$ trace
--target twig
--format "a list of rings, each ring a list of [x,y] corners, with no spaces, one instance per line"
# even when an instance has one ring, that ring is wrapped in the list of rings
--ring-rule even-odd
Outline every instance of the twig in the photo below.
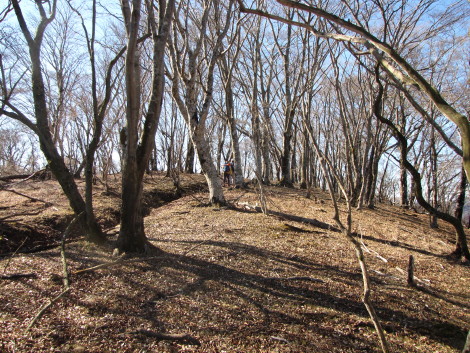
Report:
[[[409,286],[414,287],[416,286],[416,284],[414,276],[414,259],[413,255],[410,255],[409,258],[408,272],[407,283]]]
[[[34,325],[38,321],[39,321],[47,310],[49,308],[64,296],[70,291],[70,284],[67,264],[66,260],[65,247],[65,241],[74,225],[76,224],[81,217],[85,215],[84,211],[74,218],[65,231],[61,243],[61,257],[63,265],[63,278],[64,288],[62,292],[54,298],[50,300],[47,304],[43,305],[37,314],[33,319],[24,332],[28,332]]]
[[[275,336],[270,336],[271,339],[282,342],[283,343],[284,343],[288,344],[289,342],[289,341],[281,337]]]
[[[217,234],[216,235],[210,238],[200,242],[191,247],[181,254],[180,256],[185,256],[189,254],[190,252],[199,247],[219,237],[221,235]]]
[[[76,271],[71,274],[75,275],[82,274],[87,272],[91,272],[96,270],[110,267],[122,264],[124,264],[136,262],[140,262],[150,260],[163,260],[168,258],[170,256],[166,255],[165,255],[160,256],[144,257],[138,258],[126,259],[122,257],[114,261],[109,262],[101,264],[91,267],[79,270]]]
[[[38,215],[44,211],[44,209],[39,210],[41,211],[33,212],[27,212],[17,213],[0,218],[0,222],[3,222],[7,220],[10,222],[16,222],[20,220],[8,220],[10,218],[18,216],[34,216]]]
[[[1,274],[0,279],[5,280],[14,280],[22,278],[37,278],[37,275],[34,273],[20,274],[22,273],[14,273],[12,274],[6,275],[2,275]]]
[[[169,334],[141,329],[139,330],[130,332],[130,334],[139,334],[155,338],[159,340],[177,341],[188,345],[195,345],[199,346],[201,345],[200,341],[196,338],[188,334]]]
[[[14,190],[8,189],[3,189],[2,191],[10,192],[23,197],[27,198],[32,201],[36,202],[40,202],[44,203],[46,207],[48,207],[52,206],[52,203],[27,195]]]
[[[3,270],[4,275],[5,274],[8,267],[11,261],[16,254],[22,247],[25,244],[26,240],[30,237],[26,236],[23,241],[18,247],[12,254],[9,258]]]
[[[191,197],[195,200],[201,205],[206,205],[209,203],[205,202],[204,201],[204,200],[197,197],[193,194],[190,194]]]
[[[305,276],[292,276],[294,277],[289,277],[285,278],[281,277],[263,277],[263,280],[271,280],[290,281],[308,281],[321,283],[325,283],[323,280],[311,277]]]
[[[230,202],[231,205],[236,205],[234,204],[238,203],[239,200],[249,192],[247,191],[243,191],[245,192],[242,192],[239,196],[232,200]]]

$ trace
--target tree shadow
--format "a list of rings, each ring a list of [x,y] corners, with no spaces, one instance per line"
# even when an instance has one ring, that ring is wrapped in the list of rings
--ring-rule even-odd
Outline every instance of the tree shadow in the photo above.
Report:
[[[281,253],[238,242],[212,241],[204,242],[204,246],[213,247],[214,259],[203,259],[192,256],[166,253],[164,260],[141,257],[141,261],[113,269],[120,272],[115,278],[134,290],[130,293],[126,291],[113,293],[114,305],[100,299],[86,300],[78,293],[72,292],[67,300],[72,305],[78,305],[85,308],[90,316],[102,317],[109,313],[118,316],[121,323],[145,320],[150,328],[165,332],[173,328],[158,308],[161,304],[175,305],[174,298],[202,296],[206,301],[199,308],[189,309],[212,313],[214,302],[208,300],[215,294],[217,300],[230,303],[230,297],[211,293],[218,288],[224,288],[235,299],[256,311],[256,318],[247,326],[232,324],[214,326],[205,321],[197,331],[224,336],[246,335],[270,337],[278,336],[291,342],[304,342],[306,350],[311,352],[316,343],[307,339],[321,336],[339,350],[352,350],[348,347],[364,347],[358,350],[372,351],[377,343],[374,335],[363,335],[358,332],[363,329],[374,330],[360,297],[360,290],[351,295],[351,291],[342,293],[336,285],[361,286],[361,276],[359,272],[349,271],[333,265],[324,265],[303,257]],[[376,309],[387,331],[401,333],[406,330],[458,349],[463,346],[466,334],[461,327],[439,319],[426,319],[419,315],[408,312],[406,303],[400,308],[387,306],[387,302],[379,302]],[[341,334],[323,323],[338,320],[336,312],[362,317],[363,321],[352,320]],[[85,283],[94,283],[101,278],[109,276],[107,272],[100,273],[99,271],[73,278],[73,284],[85,278]],[[317,276],[318,280],[308,281],[306,277],[278,278],[264,275],[271,272],[283,274],[304,272],[311,276]],[[214,262],[239,257],[253,267],[236,267],[239,261],[234,261],[233,266]],[[428,295],[462,307],[462,304],[448,298],[448,293],[434,291]],[[196,245],[201,242],[190,240],[174,241],[170,240],[158,240],[163,243]],[[98,328],[112,335],[115,323],[108,323]],[[161,277],[169,278],[170,287],[159,287]],[[132,301],[138,303],[135,310],[130,311],[125,303]],[[144,273],[149,280],[143,281],[141,276],[133,276],[135,272]],[[293,306],[300,308],[294,312],[288,310]],[[69,253],[74,258],[80,255]],[[397,290],[407,290],[406,286]],[[289,328],[282,332],[281,327]],[[294,326],[297,331],[289,329]],[[30,288],[37,291],[41,288]]]
[[[416,247],[401,241],[393,240],[386,240],[377,238],[372,236],[360,234],[354,232],[352,235],[358,238],[376,242],[387,245],[395,247],[399,247],[410,251],[434,257],[444,259],[442,258],[447,258],[447,254],[438,254],[425,250]]]
[[[177,295],[183,295],[191,296],[196,292],[210,290],[203,285],[208,281],[214,281],[227,287],[240,298],[257,308],[263,316],[266,323],[272,320],[300,325],[306,325],[305,319],[285,312],[274,310],[259,300],[259,295],[309,307],[321,307],[359,316],[368,320],[369,316],[362,302],[348,295],[341,297],[335,294],[331,294],[325,289],[326,283],[322,280],[313,284],[307,284],[301,280],[286,281],[253,273],[248,272],[189,256],[170,254],[169,260],[164,265],[180,272],[189,273],[197,278],[196,282],[189,283],[182,288],[172,292],[160,293],[161,300]],[[457,349],[463,346],[466,332],[461,328],[453,324],[435,319],[423,319],[409,315],[403,311],[387,307],[385,302],[375,307],[389,332],[401,331],[405,328]],[[250,256],[250,261],[263,261],[295,268],[312,274],[318,274],[338,282],[345,280],[354,280],[359,288],[361,277],[359,273],[347,271],[334,266],[326,266],[295,256],[287,256],[242,243],[217,241],[208,241],[205,245],[212,246],[222,249],[229,249],[245,256]],[[434,293],[435,297],[456,305],[460,303],[450,300],[443,295],[438,296]],[[178,243],[197,244],[197,241],[178,241]]]

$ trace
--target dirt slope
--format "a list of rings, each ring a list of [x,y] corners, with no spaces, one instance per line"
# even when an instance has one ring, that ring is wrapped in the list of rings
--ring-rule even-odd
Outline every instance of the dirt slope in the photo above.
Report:
[[[0,351],[11,352],[307,352],[380,352],[376,336],[361,300],[361,277],[354,253],[348,241],[339,233],[247,211],[243,208],[242,203],[256,204],[258,197],[254,189],[246,190],[227,190],[226,197],[236,208],[202,207],[207,195],[203,193],[188,195],[150,210],[145,220],[147,234],[152,243],[166,252],[164,256],[134,258],[102,269],[71,275],[71,291],[44,314],[29,332],[23,332],[43,304],[61,292],[63,285],[61,279],[62,267],[59,248],[39,252],[5,257],[0,262],[0,269],[5,275],[18,273],[34,274],[34,278],[0,280]],[[380,204],[377,210],[354,211],[354,230],[362,236],[374,288],[373,299],[394,352],[460,352],[470,323],[470,267],[447,260],[445,255],[452,251],[453,232],[443,224],[436,230],[429,229],[427,216]],[[268,191],[269,209],[310,218],[333,225],[330,203],[328,196],[318,191],[308,200],[303,191],[270,187]],[[98,249],[79,240],[66,245],[68,262],[71,272],[114,260],[111,245]],[[56,185],[50,180],[44,201],[53,202],[57,215],[68,214],[65,201],[60,202]],[[405,273],[409,255],[415,256],[417,276],[423,289],[407,288]],[[97,191],[97,205],[113,213],[116,207],[101,191]],[[152,187],[169,184],[162,176],[154,176]],[[14,196],[1,192],[3,207]],[[42,190],[43,186],[38,184],[23,192],[32,195],[33,189]],[[110,243],[115,237],[116,228],[110,228]],[[161,334],[185,335],[167,337]]]

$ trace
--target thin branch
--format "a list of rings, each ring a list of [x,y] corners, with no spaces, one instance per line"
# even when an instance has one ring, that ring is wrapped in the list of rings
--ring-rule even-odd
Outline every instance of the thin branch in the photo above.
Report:
[[[17,253],[23,246],[28,239],[29,237],[27,236],[17,248],[11,255],[8,260],[3,270],[4,275],[5,274],[8,267],[10,263],[13,258]],[[1,277],[3,278],[5,275]],[[12,276],[11,274],[10,276]]]
[[[45,204],[45,207],[48,207],[52,205],[52,203],[30,196],[27,195],[14,190],[8,189],[2,189],[0,191],[4,191],[13,193],[20,196],[27,198],[32,201],[35,202],[41,202]]]
[[[70,291],[70,283],[68,270],[65,251],[65,241],[72,229],[85,214],[84,211],[74,218],[65,231],[61,243],[61,256],[63,267],[63,278],[64,288],[62,292],[54,298],[49,301],[49,303],[44,304],[28,326],[24,332],[28,332],[34,325],[38,321],[39,321],[48,309],[63,297]]]

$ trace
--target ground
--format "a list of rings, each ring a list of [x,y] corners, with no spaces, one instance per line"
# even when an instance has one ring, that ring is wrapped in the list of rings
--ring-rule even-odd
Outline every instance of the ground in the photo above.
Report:
[[[1,260],[0,321],[0,352],[381,352],[380,347],[372,324],[361,300],[362,286],[361,274],[352,246],[342,234],[334,231],[331,202],[327,194],[315,189],[309,199],[303,190],[273,187],[267,188],[268,208],[273,211],[309,218],[331,225],[332,229],[328,230],[274,216],[267,216],[246,208],[259,202],[257,189],[252,186],[246,190],[225,189],[229,207],[208,207],[202,176],[183,176],[180,193],[173,192],[173,181],[161,175],[152,175],[146,181],[146,233],[151,243],[166,252],[155,256],[124,255],[121,259],[113,255],[113,242],[117,236],[119,212],[119,188],[108,190],[100,183],[95,188],[95,207],[109,237],[109,245],[98,247],[85,243],[77,230],[65,247],[70,276],[70,291],[51,306],[28,332],[28,326],[41,308],[63,290],[62,276],[63,270],[59,242],[64,230],[73,217],[55,181],[29,181],[12,185],[10,189],[41,200],[35,201],[7,191],[0,191]],[[451,228],[441,222],[438,229],[430,229],[428,216],[380,203],[375,210],[366,209],[353,212],[353,228],[362,244],[372,280],[372,298],[393,352],[460,352],[470,324],[470,267],[445,257],[453,250],[454,234]],[[418,288],[407,287],[406,274],[409,255],[414,255]],[[77,271],[115,261],[114,265],[81,272]],[[31,277],[11,277],[17,274],[25,274]]]

